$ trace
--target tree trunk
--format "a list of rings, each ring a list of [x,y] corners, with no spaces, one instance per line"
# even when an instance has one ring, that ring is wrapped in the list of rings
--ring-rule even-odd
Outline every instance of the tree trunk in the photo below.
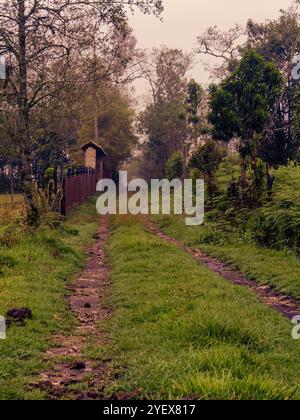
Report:
[[[53,178],[54,184],[54,194],[56,195],[58,192],[58,167],[56,164],[54,167],[54,174]]]
[[[269,163],[266,163],[266,167],[267,183],[267,191],[269,198],[271,197],[272,193],[273,185],[275,180],[275,176],[272,176],[270,173],[270,167]]]
[[[38,224],[39,215],[38,214],[38,210],[35,204],[33,194],[32,169],[31,142],[29,127],[29,110],[28,103],[27,70],[26,43],[26,25],[25,4],[25,0],[18,0],[18,27],[19,36],[18,40],[19,48],[19,57],[18,61],[19,67],[18,81],[19,89],[18,99],[19,119],[19,133],[22,146],[21,159],[21,180],[24,191],[25,197],[28,224],[32,226]]]
[[[13,169],[13,165],[11,162],[10,171],[10,187],[11,197],[11,201],[14,202],[14,176]]]
[[[182,161],[183,161],[182,176],[183,180],[187,178],[187,147],[185,143],[183,144],[182,153]]]
[[[247,188],[247,165],[244,159],[241,162],[241,166],[240,164],[241,169],[240,182],[240,186],[242,189],[243,190]]]

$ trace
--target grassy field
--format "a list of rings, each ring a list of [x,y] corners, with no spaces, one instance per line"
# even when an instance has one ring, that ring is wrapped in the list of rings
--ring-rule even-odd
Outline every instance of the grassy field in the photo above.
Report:
[[[22,194],[15,194],[13,198],[13,200],[11,194],[0,194],[0,225],[6,223],[11,220],[21,215],[24,209],[24,198]]]
[[[264,305],[248,290],[228,283],[207,269],[200,266],[182,251],[146,232],[137,219],[115,217],[112,223],[113,230],[109,251],[112,268],[114,315],[108,326],[115,344],[115,365],[124,367],[113,389],[132,392],[139,389],[142,398],[180,398],[193,397],[203,399],[279,399],[300,398],[299,343],[291,339],[291,324],[277,313]]]
[[[67,310],[64,297],[66,292],[66,282],[83,267],[84,259],[83,249],[90,242],[98,226],[98,217],[95,212],[94,203],[89,203],[73,213],[60,229],[52,230],[45,228],[41,228],[34,237],[20,231],[15,234],[11,232],[0,244],[0,314],[4,315],[9,308],[29,307],[33,313],[33,319],[27,322],[25,327],[13,327],[8,330],[7,340],[0,340],[0,399],[22,399],[43,398],[41,392],[29,390],[28,385],[39,371],[45,368],[43,353],[51,346],[52,334],[61,331],[72,331],[72,317]]]

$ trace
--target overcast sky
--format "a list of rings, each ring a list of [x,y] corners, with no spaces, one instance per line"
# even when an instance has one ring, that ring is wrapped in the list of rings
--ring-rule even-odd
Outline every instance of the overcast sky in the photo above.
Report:
[[[174,48],[179,48],[190,52],[196,45],[196,36],[205,31],[208,26],[218,25],[222,29],[228,29],[236,23],[245,24],[249,18],[260,22],[277,17],[280,9],[287,9],[291,4],[291,0],[177,0],[164,0],[165,8],[163,16],[163,23],[151,16],[145,16],[139,13],[136,14],[130,18],[130,23],[137,39],[139,48],[151,48],[163,45]],[[208,83],[208,75],[204,71],[199,58],[196,62],[191,76],[201,83]],[[135,84],[136,94],[141,95],[145,94],[148,86],[144,82],[140,81]]]

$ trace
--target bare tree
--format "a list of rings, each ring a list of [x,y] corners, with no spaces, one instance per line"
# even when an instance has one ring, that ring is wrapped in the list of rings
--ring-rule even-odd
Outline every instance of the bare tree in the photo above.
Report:
[[[66,83],[66,75],[70,75],[69,69],[72,58],[79,54],[88,56],[90,46],[96,34],[90,28],[97,28],[98,39],[103,39],[111,30],[116,29],[121,33],[126,19],[126,8],[137,8],[146,14],[153,13],[158,16],[162,11],[162,0],[39,0],[1,0],[0,5],[0,56],[5,56],[8,66],[9,83],[11,97],[15,99],[18,110],[18,119],[17,123],[19,132],[21,156],[21,176],[26,198],[28,214],[28,223],[35,224],[38,220],[38,211],[34,202],[33,196],[31,168],[32,164],[32,142],[30,130],[30,117],[32,109],[45,100],[50,98]],[[57,75],[53,70],[58,64],[61,71],[62,80],[57,80]]]
[[[243,36],[245,36],[245,29],[237,24],[227,31],[220,30],[217,26],[209,27],[202,35],[198,36],[198,47],[195,51],[195,53],[211,57],[217,60],[217,64],[211,65],[208,63],[204,63],[207,70],[210,71],[215,78],[220,79],[224,78],[228,71],[230,64],[236,59],[240,57],[240,52],[242,47],[241,43],[243,43]]]

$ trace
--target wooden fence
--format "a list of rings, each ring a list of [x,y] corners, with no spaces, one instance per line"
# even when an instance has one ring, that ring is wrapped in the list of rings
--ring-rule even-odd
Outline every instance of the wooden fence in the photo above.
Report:
[[[96,171],[92,169],[86,168],[75,174],[70,174],[65,177],[63,184],[63,190],[64,194],[61,209],[61,213],[65,215],[73,209],[93,196],[96,192],[96,185],[98,181]]]

